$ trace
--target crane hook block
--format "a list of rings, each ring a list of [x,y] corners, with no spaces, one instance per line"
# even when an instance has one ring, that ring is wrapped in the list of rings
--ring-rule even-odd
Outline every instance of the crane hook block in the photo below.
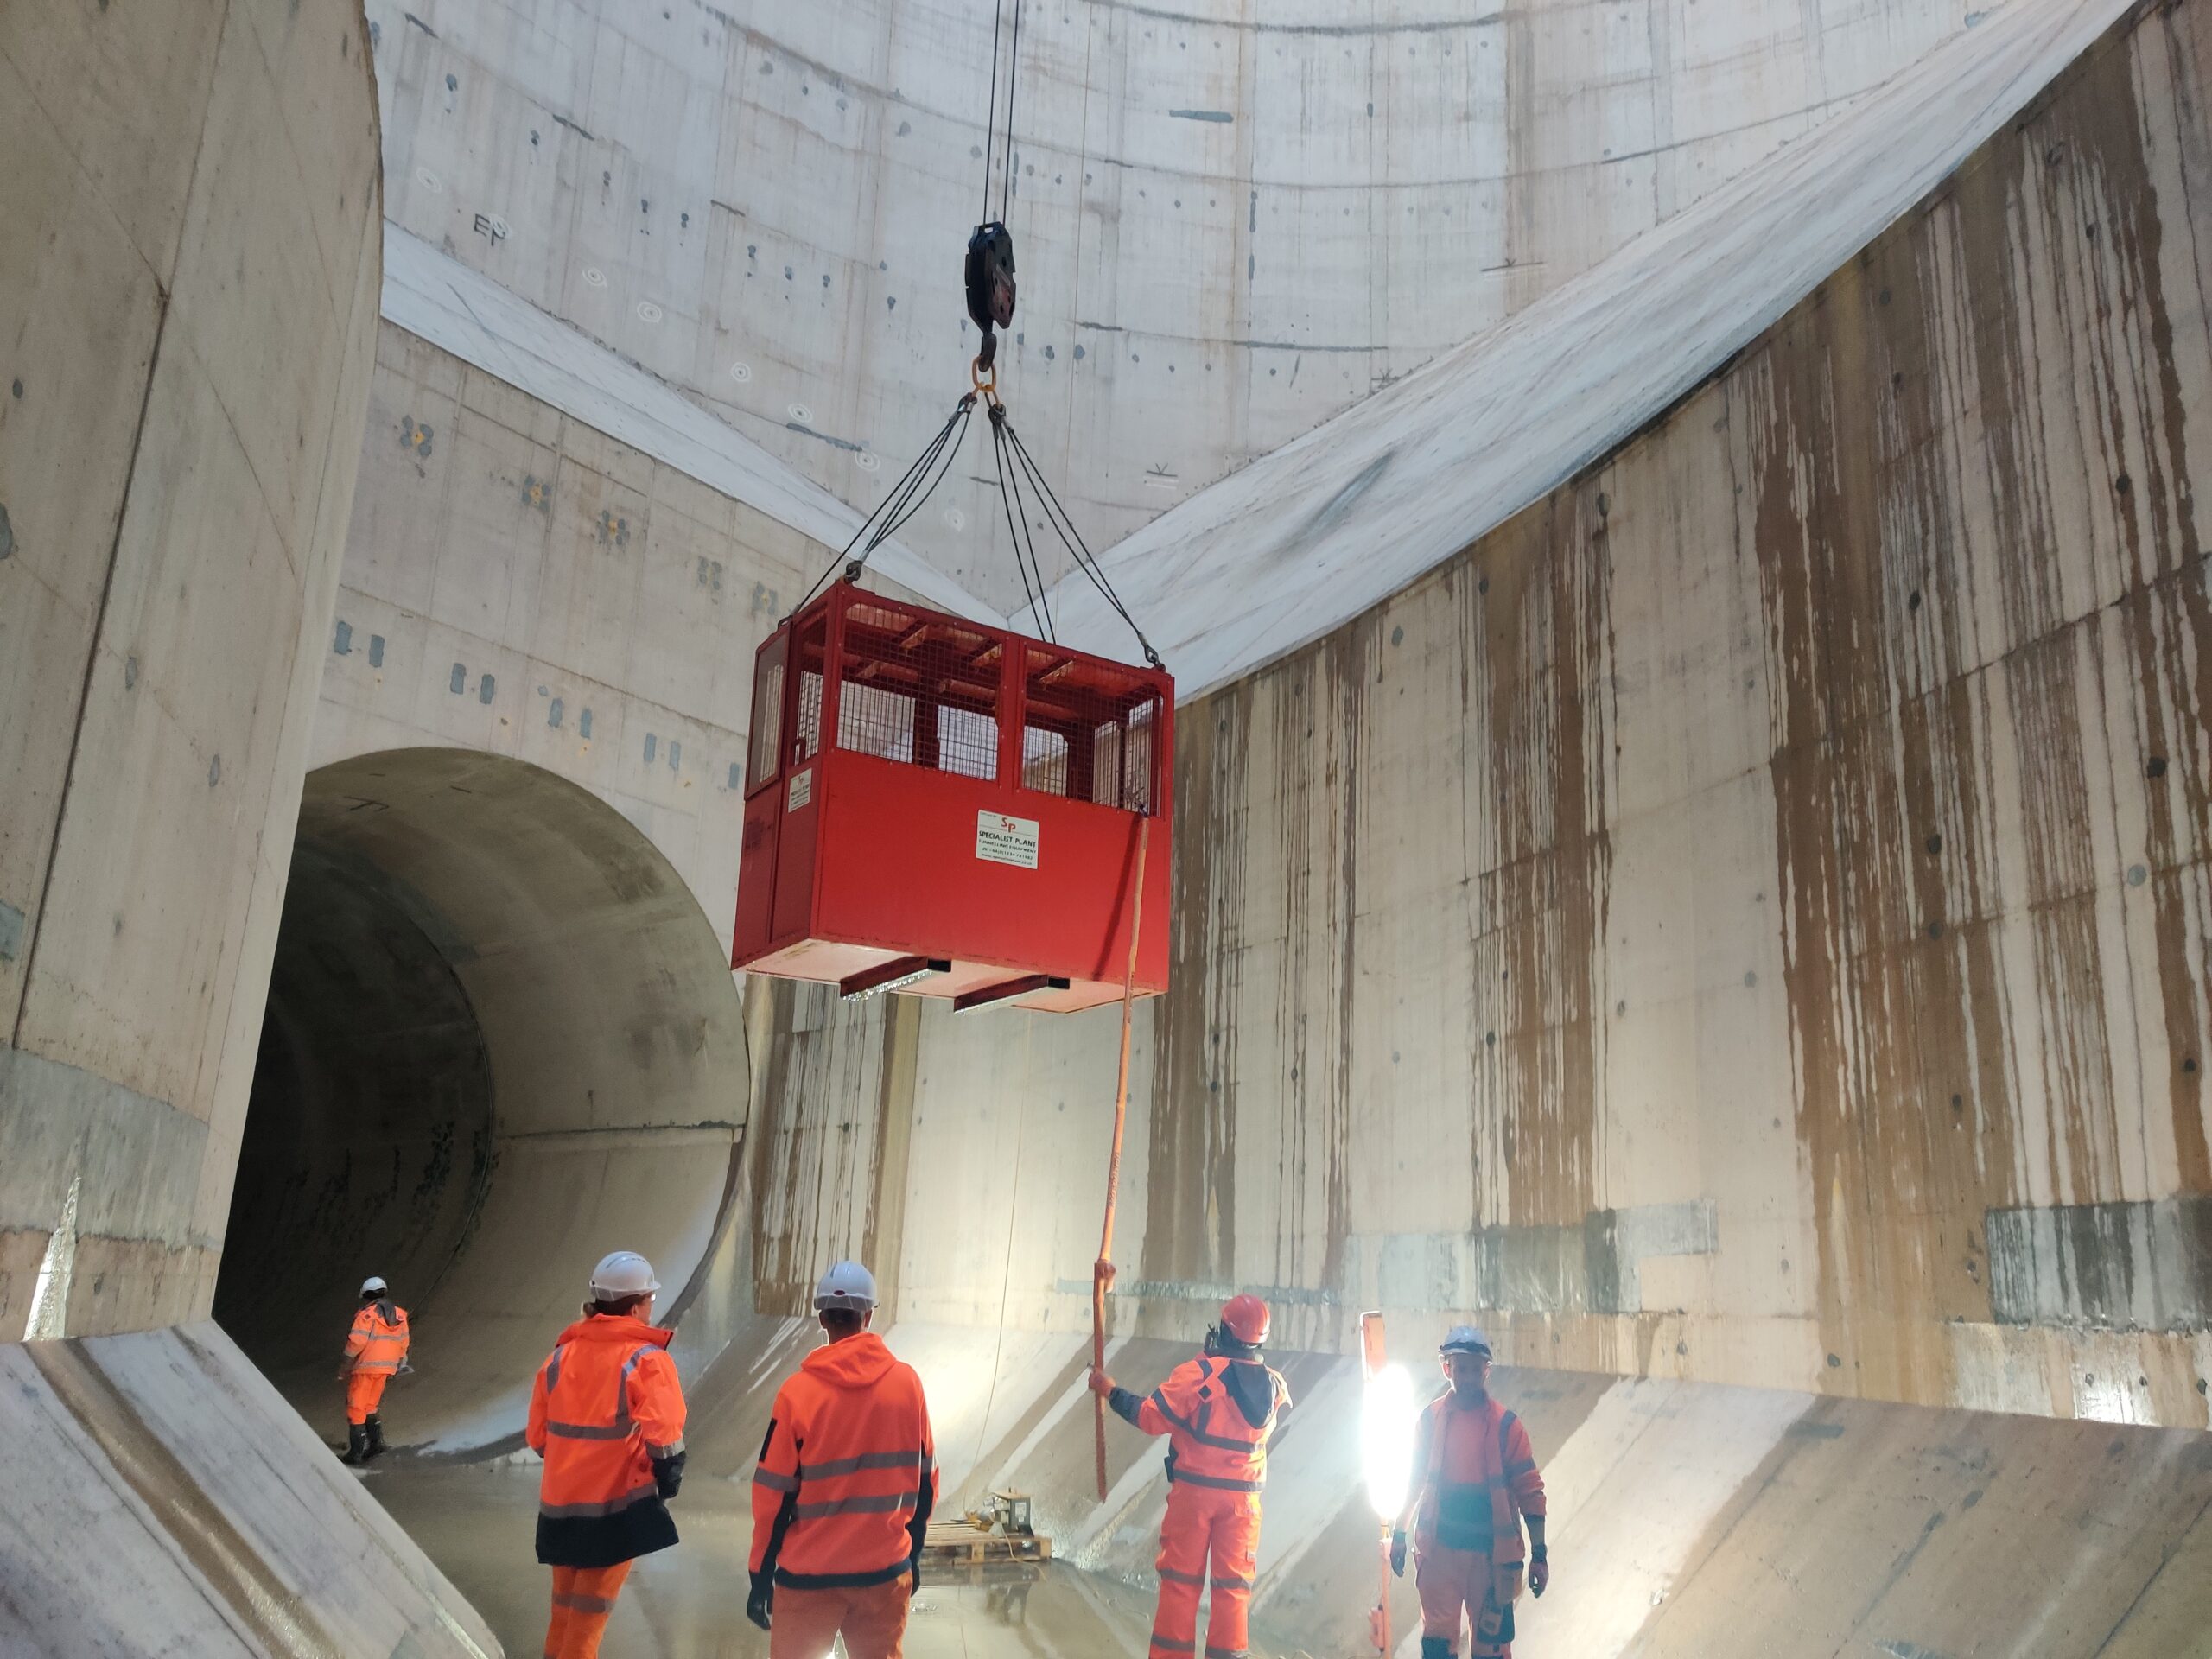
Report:
[[[966,301],[969,317],[982,333],[988,351],[994,329],[1009,327],[1016,307],[1015,265],[1012,237],[1003,224],[995,221],[977,226],[967,245],[964,271]]]

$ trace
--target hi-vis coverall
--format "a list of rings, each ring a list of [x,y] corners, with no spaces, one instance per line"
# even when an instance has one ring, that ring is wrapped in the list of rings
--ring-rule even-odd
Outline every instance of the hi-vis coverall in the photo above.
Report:
[[[933,1438],[920,1379],[872,1332],[864,1331],[814,1351],[778,1392],[753,1483],[753,1528],[749,1564],[756,1585],[772,1573],[770,1659],[823,1659],[842,1633],[849,1659],[899,1659],[922,1542],[938,1491]]]
[[[608,1617],[634,1558],[675,1544],[678,1537],[664,1499],[675,1496],[682,1478],[685,1408],[676,1366],[665,1351],[673,1333],[627,1315],[592,1314],[566,1328],[534,1382],[525,1432],[527,1444],[544,1457],[537,1533],[537,1559],[554,1567],[552,1614],[544,1650],[547,1659],[595,1659]]]
[[[1291,1397],[1281,1376],[1258,1359],[1209,1357],[1182,1363],[1141,1403],[1128,1390],[1115,1389],[1110,1402],[1116,1412],[1147,1434],[1171,1436],[1166,1465],[1171,1484],[1156,1561],[1160,1584],[1149,1650],[1153,1659],[1181,1659],[1196,1652],[1198,1601],[1211,1575],[1212,1599],[1205,1653],[1212,1659],[1233,1659],[1247,1650],[1249,1606],[1255,1583],[1268,1442]]]
[[[350,1426],[363,1426],[378,1413],[385,1387],[407,1357],[410,1341],[407,1312],[385,1299],[362,1306],[354,1317],[346,1346],[343,1370],[346,1388],[347,1420]]]
[[[1423,1614],[1424,1650],[1456,1651],[1463,1616],[1473,1625],[1472,1659],[1510,1659],[1514,1605],[1522,1592],[1526,1550],[1520,1516],[1546,1515],[1545,1491],[1526,1430],[1516,1415],[1491,1398],[1475,1408],[1460,1408],[1448,1392],[1425,1408],[1417,1433],[1414,1464],[1420,1481],[1421,1503],[1415,1536],[1416,1579]]]

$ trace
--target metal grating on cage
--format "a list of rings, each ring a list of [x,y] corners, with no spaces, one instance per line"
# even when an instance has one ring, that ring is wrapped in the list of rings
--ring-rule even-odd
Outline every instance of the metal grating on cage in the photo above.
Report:
[[[1022,785],[1030,790],[1150,816],[1156,809],[1160,694],[1154,686],[1135,672],[1032,644],[1026,652]]]
[[[781,762],[785,693],[789,636],[779,632],[764,645],[756,661],[747,785],[748,791],[759,788],[778,774]]]
[[[998,772],[1001,643],[991,634],[932,613],[910,612],[870,595],[847,607],[841,652],[837,746],[842,749],[980,779],[995,779]]]
[[[801,630],[795,640],[798,680],[792,734],[791,763],[799,765],[819,753],[822,744],[822,702],[828,627],[827,617],[821,617]]]

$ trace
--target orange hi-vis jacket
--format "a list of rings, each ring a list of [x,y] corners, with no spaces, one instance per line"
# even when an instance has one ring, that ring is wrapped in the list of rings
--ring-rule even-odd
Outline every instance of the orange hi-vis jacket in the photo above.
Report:
[[[938,1490],[933,1438],[920,1379],[873,1333],[865,1332],[815,1350],[779,1390],[753,1482],[753,1529],[749,1567],[755,1576],[772,1571],[777,1586],[804,1589],[861,1588],[897,1580],[918,1554]]]
[[[536,1548],[542,1564],[582,1567],[607,1567],[677,1542],[674,1524],[660,1496],[656,1467],[682,1458],[686,1410],[676,1364],[665,1351],[673,1333],[627,1315],[590,1314],[568,1327],[535,1378],[525,1431],[527,1444],[544,1457]]]
[[[397,1372],[408,1355],[410,1337],[407,1312],[386,1299],[363,1306],[355,1314],[345,1349],[345,1370],[347,1375],[391,1375]]]
[[[1292,1402],[1283,1377],[1260,1360],[1205,1356],[1179,1365],[1140,1405],[1135,1422],[1146,1433],[1171,1436],[1166,1464],[1170,1482],[1225,1491],[1257,1492],[1265,1486],[1268,1444],[1281,1414]]]
[[[1473,1410],[1459,1408],[1448,1392],[1425,1408],[1417,1434],[1415,1462],[1422,1486],[1415,1543],[1422,1551],[1436,1548],[1484,1552],[1500,1565],[1522,1562],[1526,1551],[1520,1516],[1546,1515],[1545,1491],[1525,1427],[1515,1414],[1492,1398]]]

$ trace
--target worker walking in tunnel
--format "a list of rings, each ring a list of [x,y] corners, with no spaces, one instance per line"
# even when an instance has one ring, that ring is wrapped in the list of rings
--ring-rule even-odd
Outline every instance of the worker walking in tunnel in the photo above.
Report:
[[[565,1329],[534,1380],[525,1431],[526,1443],[543,1457],[536,1543],[537,1560],[553,1567],[552,1611],[544,1647],[545,1659],[595,1659],[609,1616],[635,1559],[679,1541],[666,1502],[679,1492],[684,1462],[685,1404],[677,1367],[666,1350],[674,1332],[650,1324],[658,1282],[645,1256],[616,1250],[594,1268],[582,1318]]]
[[[1425,1408],[1415,1435],[1413,1488],[1390,1540],[1390,1566],[1403,1576],[1408,1524],[1415,1526],[1416,1580],[1424,1621],[1421,1659],[1452,1659],[1464,1620],[1472,1625],[1471,1659],[1510,1659],[1514,1628],[1513,1608],[1522,1592],[1524,1561],[1529,1589],[1540,1598],[1548,1585],[1545,1491],[1524,1425],[1488,1392],[1492,1349],[1482,1332],[1462,1325],[1446,1334],[1439,1356],[1450,1389]],[[1523,1519],[1532,1547],[1523,1546]]]
[[[753,1479],[749,1618],[770,1634],[770,1659],[823,1659],[841,1636],[848,1659],[899,1659],[911,1598],[919,1584],[921,1549],[938,1493],[933,1437],[920,1379],[869,1329],[876,1305],[876,1284],[866,1267],[848,1261],[833,1266],[817,1284],[813,1303],[826,1340],[779,1389]]]
[[[1147,1434],[1170,1436],[1166,1465],[1171,1483],[1156,1564],[1160,1583],[1150,1644],[1151,1659],[1178,1659],[1195,1653],[1198,1600],[1211,1577],[1211,1600],[1205,1653],[1211,1659],[1240,1659],[1248,1649],[1249,1606],[1255,1580],[1268,1442],[1292,1402],[1282,1376],[1264,1363],[1262,1351],[1269,1326],[1269,1311],[1260,1297],[1246,1293],[1229,1299],[1206,1338],[1202,1356],[1180,1365],[1147,1396],[1140,1398],[1095,1369],[1090,1383],[1117,1414]]]
[[[359,1303],[346,1340],[340,1374],[346,1387],[347,1447],[341,1461],[360,1466],[385,1450],[379,1407],[387,1384],[406,1363],[410,1341],[407,1312],[391,1301],[385,1279],[372,1275],[364,1281],[359,1291]]]

